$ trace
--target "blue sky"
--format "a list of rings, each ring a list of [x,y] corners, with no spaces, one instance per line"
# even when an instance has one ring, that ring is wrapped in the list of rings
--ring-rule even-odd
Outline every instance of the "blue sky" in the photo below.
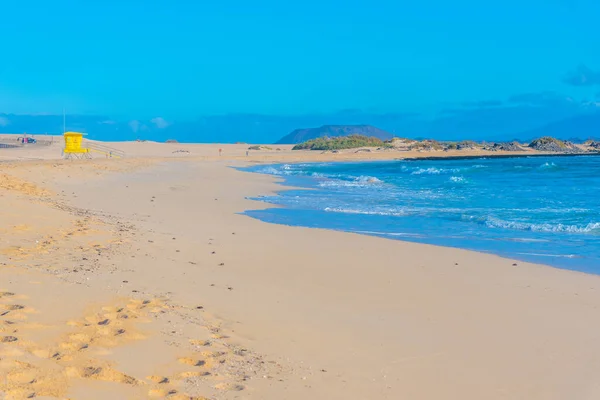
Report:
[[[596,0],[513,0],[493,1],[469,0],[371,1],[331,0],[292,2],[268,0],[193,1],[111,0],[97,1],[27,0],[2,3],[0,33],[3,40],[0,67],[0,113],[60,113],[65,106],[72,113],[100,114],[123,119],[163,118],[189,121],[200,116],[233,113],[285,114],[328,113],[346,109],[359,109],[370,112],[409,112],[430,113],[470,102],[504,100],[516,95],[551,91],[581,99],[592,99],[600,90],[600,36],[597,31],[600,2]],[[585,65],[599,84],[570,80],[578,85],[564,83],[566,74]]]

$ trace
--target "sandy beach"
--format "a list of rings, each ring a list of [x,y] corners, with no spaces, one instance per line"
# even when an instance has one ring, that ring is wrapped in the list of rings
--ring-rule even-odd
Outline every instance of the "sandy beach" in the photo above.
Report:
[[[60,142],[41,148],[0,149],[0,399],[60,399],[391,399],[510,400],[595,399],[600,396],[600,383],[594,375],[600,366],[597,313],[600,302],[599,277],[506,259],[487,254],[332,231],[267,224],[240,214],[266,205],[246,199],[284,189],[275,178],[236,170],[252,163],[314,161],[371,160],[432,156],[438,154],[402,152],[292,152],[290,146],[246,153],[248,145],[205,145],[142,143],[111,143],[128,154],[125,159],[61,160]],[[481,153],[462,151],[459,155],[477,155]]]

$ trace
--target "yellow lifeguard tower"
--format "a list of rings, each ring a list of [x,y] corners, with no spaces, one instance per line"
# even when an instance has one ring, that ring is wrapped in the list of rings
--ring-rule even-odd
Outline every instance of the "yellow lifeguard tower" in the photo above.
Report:
[[[95,142],[87,141],[83,142],[84,133],[74,132],[64,132],[65,146],[63,154],[65,159],[79,158],[80,159],[92,159],[92,152],[99,154],[101,154],[107,158],[125,158],[125,153],[121,150],[106,146]]]
[[[64,135],[65,142],[64,155],[64,159],[77,158],[91,158],[91,155],[89,153],[90,149],[82,147],[83,139],[83,133],[75,132],[65,132]]]

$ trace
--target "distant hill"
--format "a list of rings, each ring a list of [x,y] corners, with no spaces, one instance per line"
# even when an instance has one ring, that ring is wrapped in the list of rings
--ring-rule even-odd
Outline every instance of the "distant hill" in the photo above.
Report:
[[[518,136],[528,140],[536,138],[548,136],[563,139],[569,139],[575,142],[583,141],[589,138],[600,138],[600,112],[595,113],[575,116],[556,122],[548,124],[539,128],[524,132]]]
[[[339,137],[353,135],[361,135],[369,137],[375,137],[381,140],[390,140],[395,136],[388,132],[369,125],[325,125],[318,128],[297,129],[276,142],[276,144],[296,144],[322,137]]]

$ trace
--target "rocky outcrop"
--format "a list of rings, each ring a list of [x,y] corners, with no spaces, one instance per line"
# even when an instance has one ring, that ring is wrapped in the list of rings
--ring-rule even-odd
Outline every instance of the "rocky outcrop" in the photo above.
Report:
[[[580,153],[583,151],[576,146],[576,145],[572,143],[567,141],[563,141],[552,137],[542,137],[531,142],[528,147],[537,151],[546,152],[574,153]]]
[[[600,141],[590,140],[586,142],[585,145],[591,149],[600,151]]]
[[[505,143],[495,143],[492,145],[486,148],[486,150],[493,151],[508,151],[512,152],[519,151],[525,151],[518,142],[507,142]]]
[[[478,144],[476,143],[477,142],[465,140],[467,141],[462,141],[456,144],[456,150],[473,150],[477,148],[478,148]]]
[[[299,129],[295,130],[278,141],[276,144],[296,144],[319,138],[325,137],[332,138],[349,136],[354,135],[360,135],[368,137],[374,137],[384,141],[391,140],[394,136],[390,133],[369,125],[325,125],[318,128]]]

